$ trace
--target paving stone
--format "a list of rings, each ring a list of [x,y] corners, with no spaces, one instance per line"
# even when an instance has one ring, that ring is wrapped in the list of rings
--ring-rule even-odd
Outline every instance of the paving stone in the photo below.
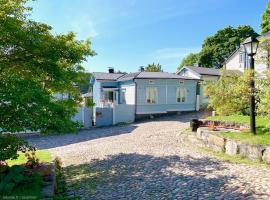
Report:
[[[183,138],[187,135],[182,133],[188,127],[190,119],[196,118],[196,114],[191,113],[179,116],[175,116],[163,118],[157,118],[151,121],[107,128],[92,129],[87,131],[82,131],[77,134],[57,136],[37,137],[29,138],[29,142],[41,148],[50,150],[54,156],[60,156],[63,160],[65,175],[67,180],[69,195],[74,195],[86,200],[91,199],[95,200],[100,199],[133,199],[137,200],[146,199],[188,199],[270,199],[270,169],[262,167],[242,164],[235,164],[215,159],[210,155],[198,148],[195,140],[191,143],[187,143]]]

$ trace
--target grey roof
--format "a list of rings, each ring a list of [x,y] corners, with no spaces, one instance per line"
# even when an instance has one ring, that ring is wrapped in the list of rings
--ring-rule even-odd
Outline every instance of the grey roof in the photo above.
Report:
[[[165,72],[141,72],[141,73],[137,75],[136,79],[193,79],[195,78],[186,77],[171,73]]]
[[[211,68],[200,67],[188,66],[184,66],[184,67],[192,70],[201,75],[209,75],[216,76],[220,76],[220,71],[219,69]]]
[[[125,74],[119,73],[110,73],[98,72],[94,72],[93,74],[97,81],[98,80],[106,80],[115,81],[119,78],[123,76]]]
[[[119,81],[124,81],[131,80],[138,76],[141,72],[134,72],[136,73],[132,73],[126,74],[122,76],[117,80]]]
[[[96,80],[100,80],[119,81],[124,81],[136,79],[179,79],[196,80],[198,79],[187,77],[181,76],[176,74],[165,72],[138,72],[126,74],[107,73],[99,72],[94,72],[93,74],[96,79]]]

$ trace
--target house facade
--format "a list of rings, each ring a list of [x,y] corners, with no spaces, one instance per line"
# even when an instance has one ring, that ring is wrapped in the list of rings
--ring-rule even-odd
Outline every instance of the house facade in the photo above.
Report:
[[[163,72],[139,72],[124,74],[114,73],[112,69],[109,73],[104,73],[98,72],[93,74],[91,81],[93,89],[93,100],[95,104],[93,111],[93,120],[96,126],[105,126],[115,124],[132,122],[136,119],[147,115],[164,114],[172,112],[191,111],[196,110],[196,91],[198,79],[190,77],[185,77],[175,74]]]
[[[191,77],[200,80],[198,88],[199,92],[198,93],[198,99],[200,108],[204,108],[207,107],[208,103],[208,99],[204,91],[206,82],[213,81],[217,81],[219,78],[221,74],[220,70],[219,69],[211,68],[200,67],[190,66],[184,66],[184,67],[177,71],[177,74],[184,77]]]
[[[223,65],[226,70],[238,70],[242,72],[242,73],[249,68],[250,64],[249,58],[242,44],[224,61]],[[263,77],[264,76],[264,72],[269,69],[270,65],[262,62],[261,63],[261,58],[264,57],[269,57],[270,59],[270,52],[265,52],[261,47],[262,44],[259,43],[259,44],[256,56],[254,57],[255,61],[255,64],[254,68],[256,72],[259,77]],[[262,41],[265,39],[270,39],[270,32],[269,32],[257,37],[258,41]]]

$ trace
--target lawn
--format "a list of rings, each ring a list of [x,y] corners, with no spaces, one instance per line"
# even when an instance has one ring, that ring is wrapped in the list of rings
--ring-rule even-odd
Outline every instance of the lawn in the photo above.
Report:
[[[39,158],[40,162],[51,162],[52,158],[51,153],[49,151],[45,150],[37,150],[36,153],[37,158]],[[26,163],[27,160],[24,154],[25,153],[19,153],[19,157],[15,160],[8,160],[7,162],[9,166],[18,165],[20,165]]]
[[[256,135],[251,134],[250,132],[242,132],[238,133],[232,132],[221,132],[220,135],[225,138],[232,139],[244,142],[245,143],[252,144],[269,145],[270,147],[270,130],[266,127],[268,123],[269,123],[267,119],[260,117],[256,117],[256,123],[257,127],[256,130]],[[208,119],[213,120],[217,120],[230,122],[234,122],[249,123],[250,118],[248,117],[250,116],[235,115],[231,115],[233,116],[214,116],[208,117]]]

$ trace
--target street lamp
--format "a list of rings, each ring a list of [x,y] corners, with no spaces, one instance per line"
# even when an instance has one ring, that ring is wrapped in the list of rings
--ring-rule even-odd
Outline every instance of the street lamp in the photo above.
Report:
[[[245,49],[245,51],[250,58],[250,68],[251,72],[250,85],[250,92],[251,90],[250,97],[250,131],[254,134],[256,134],[256,130],[255,111],[255,97],[254,93],[255,89],[254,74],[254,55],[256,54],[259,42],[255,37],[249,37],[242,43]]]

